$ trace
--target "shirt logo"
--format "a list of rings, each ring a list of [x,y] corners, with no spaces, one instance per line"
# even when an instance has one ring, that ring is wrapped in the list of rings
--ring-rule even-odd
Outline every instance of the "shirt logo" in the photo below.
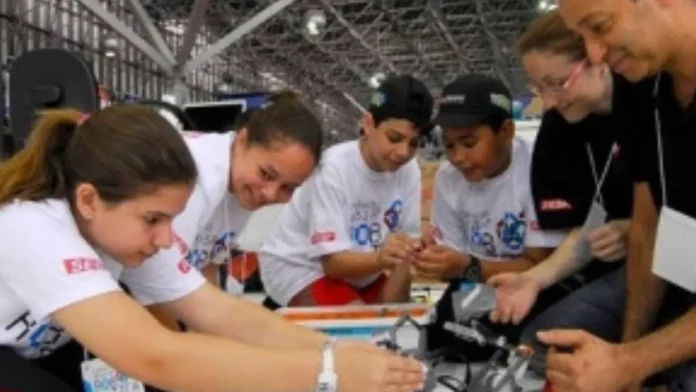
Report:
[[[179,262],[177,266],[177,267],[181,273],[185,274],[189,273],[192,268],[191,266],[185,258],[182,258]]]
[[[327,231],[323,232],[318,232],[313,234],[311,238],[311,245],[315,245],[320,243],[331,242],[335,241],[336,237],[336,235],[334,231]]]
[[[572,208],[571,204],[567,201],[563,199],[551,199],[547,200],[542,200],[540,207],[541,211],[552,211],[571,210]]]
[[[101,260],[94,258],[70,258],[63,260],[64,267],[67,273],[70,275],[81,273],[83,272],[94,271],[103,269],[103,264]]]

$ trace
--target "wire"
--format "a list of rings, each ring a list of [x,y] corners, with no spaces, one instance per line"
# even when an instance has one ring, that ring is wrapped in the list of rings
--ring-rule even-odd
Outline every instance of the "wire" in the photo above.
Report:
[[[469,389],[469,384],[472,378],[471,371],[471,364],[468,358],[464,355],[460,353],[454,353],[453,356],[464,364],[465,370],[464,378],[462,381],[453,375],[441,375],[436,378],[437,383],[450,390],[453,392],[467,392]],[[438,365],[442,362],[444,355],[443,355],[433,361],[433,372]]]

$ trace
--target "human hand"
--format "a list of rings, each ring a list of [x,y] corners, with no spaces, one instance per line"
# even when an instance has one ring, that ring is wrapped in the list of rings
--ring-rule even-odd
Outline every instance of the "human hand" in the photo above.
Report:
[[[404,233],[391,233],[386,238],[381,249],[378,251],[378,264],[384,269],[390,269],[403,264],[411,262],[422,247],[420,241],[411,237]]]
[[[604,341],[584,331],[578,330],[552,330],[537,333],[537,337],[542,343],[552,346],[547,355],[547,365],[546,376],[553,386],[553,392],[603,392],[632,391],[639,383],[632,379],[632,373],[627,370],[628,357],[624,352],[622,346]]]
[[[541,289],[541,285],[533,278],[523,273],[501,273],[490,278],[486,283],[496,288],[496,306],[490,314],[491,321],[504,324],[508,323],[519,324],[527,315],[534,304]]]
[[[430,224],[427,224],[423,231],[423,235],[421,241],[423,248],[438,244],[437,243],[436,236],[436,232],[437,228]]]
[[[414,359],[394,354],[382,349],[371,350],[366,348],[347,345],[340,345],[335,347],[335,362],[338,381],[337,390],[343,392],[412,392],[422,389],[425,377],[422,364]]]
[[[432,279],[449,280],[461,276],[470,263],[469,255],[462,254],[451,248],[441,245],[431,245],[421,251],[414,263],[414,267],[417,274],[427,279]]]
[[[588,237],[592,254],[597,259],[607,262],[611,262],[621,260],[625,258],[627,254],[627,242],[628,220],[613,220],[597,228],[590,233]]]

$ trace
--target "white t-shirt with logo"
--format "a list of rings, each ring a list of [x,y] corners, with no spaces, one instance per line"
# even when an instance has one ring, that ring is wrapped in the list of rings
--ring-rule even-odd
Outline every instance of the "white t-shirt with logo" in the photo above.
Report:
[[[274,300],[285,305],[303,289],[324,275],[320,257],[344,251],[374,252],[390,232],[404,232],[415,237],[420,237],[420,171],[416,159],[412,160],[394,172],[375,172],[367,166],[360,152],[358,141],[350,141],[333,146],[325,151],[321,166],[311,178],[295,192],[291,201],[284,208],[275,226],[261,248],[259,256],[260,270],[265,289]],[[346,280],[357,288],[365,287],[378,278],[379,273],[359,279]]]
[[[242,208],[237,198],[226,192],[206,223],[199,229],[189,255],[189,264],[198,269],[202,269],[211,263],[218,264],[223,264],[229,259],[232,249],[236,247],[236,240],[250,218],[252,211]],[[235,133],[218,134],[214,133],[204,134],[185,132],[184,136],[197,161],[208,160],[212,163],[214,168],[211,172],[211,181],[227,183],[229,176],[229,147],[234,139]],[[224,152],[220,147],[226,146]],[[218,154],[210,154],[217,150]],[[199,171],[204,166],[199,165]]]
[[[189,249],[200,230],[211,220],[228,193],[227,188],[231,134],[213,134],[197,137],[187,136],[187,142],[198,165],[199,179],[184,211],[173,222],[176,237],[175,246],[160,251],[137,268],[125,268],[110,257],[93,248],[80,234],[66,200],[48,200],[41,202],[16,201],[0,207],[0,283],[0,346],[11,347],[24,357],[35,358],[47,355],[71,339],[61,327],[51,321],[50,315],[54,312],[83,300],[105,293],[121,290],[118,281],[127,285],[136,300],[144,305],[173,301],[191,293],[203,285],[206,280],[188,263]]]
[[[564,240],[566,233],[543,231],[539,229],[530,188],[530,167],[532,146],[518,137],[513,140],[512,160],[508,168],[499,176],[476,183],[469,183],[462,173],[448,161],[442,160],[435,179],[435,192],[432,208],[431,219],[436,239],[444,245],[449,246],[460,252],[473,255],[482,259],[503,261],[517,257],[523,253],[525,247],[555,247]]]

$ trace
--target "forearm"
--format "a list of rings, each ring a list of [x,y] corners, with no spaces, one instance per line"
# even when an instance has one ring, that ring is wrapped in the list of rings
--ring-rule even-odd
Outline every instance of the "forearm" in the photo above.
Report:
[[[244,391],[273,392],[285,392],[289,391],[304,392],[315,389],[320,365],[320,352],[315,348],[299,350],[276,349],[265,347],[252,346],[225,339],[192,333],[177,334],[167,344],[163,344],[157,356],[158,360],[151,363],[136,378],[162,389],[186,392],[199,392],[203,386],[206,391],[213,392]],[[283,376],[277,378],[276,373]]]
[[[206,265],[201,271],[202,274],[213,286],[218,287],[220,286],[220,280],[218,274],[220,266],[211,262]]]
[[[481,268],[484,281],[497,274],[511,272],[524,272],[536,265],[534,261],[525,257],[518,257],[513,259],[505,261],[489,260],[481,260]]]
[[[696,335],[692,332],[696,324],[696,309],[692,308],[689,312],[669,325],[638,340],[626,343],[621,346],[628,364],[628,370],[641,381],[652,375],[688,361],[696,357]]]
[[[382,293],[382,303],[401,303],[410,302],[411,274],[411,269],[410,265],[402,265],[391,270],[388,274],[388,278],[384,286]]]
[[[531,277],[540,284],[542,288],[547,288],[570,276],[581,269],[590,262],[590,258],[582,260],[576,257],[575,248],[578,242],[580,232],[579,228],[571,231],[567,237],[553,252],[550,256],[530,269],[524,272],[524,275]]]
[[[633,225],[631,229],[629,240],[629,250],[626,271],[626,305],[624,317],[623,341],[630,341],[639,338],[653,325],[656,314],[664,300],[665,284],[660,278],[652,274],[652,260],[655,237],[655,228],[648,225]]]
[[[239,298],[230,297],[230,309],[222,315],[223,319],[217,321],[218,330],[205,332],[238,340],[252,344],[257,344],[269,347],[290,348],[304,348],[317,349],[329,338],[323,334],[287,321],[278,314],[270,311],[252,302]]]
[[[360,252],[344,251],[322,257],[324,273],[328,276],[333,278],[342,279],[360,278],[382,272],[382,269],[378,261],[378,256],[376,252]]]

